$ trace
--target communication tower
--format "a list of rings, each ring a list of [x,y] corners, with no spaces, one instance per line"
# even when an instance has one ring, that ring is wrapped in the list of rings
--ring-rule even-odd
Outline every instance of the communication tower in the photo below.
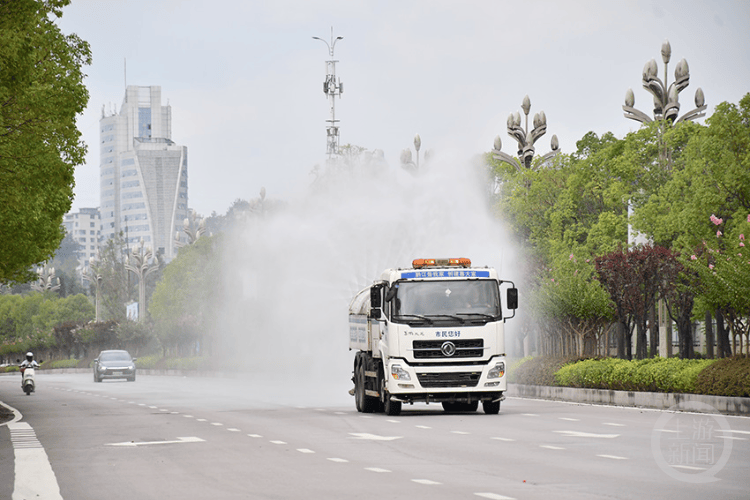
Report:
[[[323,91],[330,103],[330,118],[326,120],[327,142],[327,154],[329,159],[339,155],[339,130],[338,121],[335,116],[335,97],[340,97],[343,92],[343,84],[336,75],[336,64],[338,61],[334,59],[334,53],[336,42],[344,38],[341,36],[334,38],[332,26],[331,31],[331,39],[330,43],[318,37],[311,37],[325,43],[328,49],[330,60],[326,60],[326,78],[323,85]]]

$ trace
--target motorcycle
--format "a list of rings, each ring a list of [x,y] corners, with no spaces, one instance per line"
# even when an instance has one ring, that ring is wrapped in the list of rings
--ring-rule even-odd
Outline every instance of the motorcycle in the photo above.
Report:
[[[26,395],[30,395],[31,392],[35,392],[35,378],[34,380],[35,371],[33,367],[26,367],[20,369],[22,376],[22,388]]]

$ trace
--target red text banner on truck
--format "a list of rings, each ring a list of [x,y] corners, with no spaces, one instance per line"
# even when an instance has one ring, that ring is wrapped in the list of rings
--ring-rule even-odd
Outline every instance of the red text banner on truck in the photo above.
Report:
[[[500,279],[492,267],[473,267],[468,258],[414,259],[411,268],[397,268],[384,270],[379,279],[356,295],[349,305],[350,350],[356,350],[353,375],[355,403],[358,411],[367,413],[381,411],[391,415],[399,415],[403,404],[424,403],[441,403],[446,411],[475,411],[481,403],[485,413],[498,414],[507,387],[505,353],[505,321],[514,316],[518,303],[517,290],[512,282]]]

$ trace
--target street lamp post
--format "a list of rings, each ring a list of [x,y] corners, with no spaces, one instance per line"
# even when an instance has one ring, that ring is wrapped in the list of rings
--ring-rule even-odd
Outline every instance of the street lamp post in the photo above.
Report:
[[[414,138],[414,145],[416,153],[416,161],[413,160],[412,154],[410,149],[404,149],[401,154],[400,159],[401,163],[401,167],[405,170],[410,173],[415,174],[419,171],[420,163],[420,159],[421,139],[419,134],[416,134]]]
[[[60,289],[61,284],[60,279],[55,277],[55,267],[47,268],[46,265],[42,268],[37,269],[38,279],[30,285],[31,289],[41,292],[50,291],[56,291]]]
[[[206,222],[205,218],[197,219],[197,215],[195,211],[191,210],[189,218],[185,218],[183,222],[183,231],[186,235],[187,239],[185,242],[181,240],[181,236],[179,231],[175,231],[175,236],[174,247],[179,248],[185,246],[194,244],[206,231]]]
[[[689,68],[686,59],[680,60],[675,67],[673,83],[669,84],[668,79],[668,67],[671,57],[671,45],[666,39],[661,46],[661,54],[664,65],[664,78],[663,82],[658,76],[658,65],[654,58],[645,64],[642,75],[642,85],[653,97],[654,106],[653,117],[635,108],[635,97],[632,89],[627,89],[625,97],[625,103],[622,107],[625,117],[642,123],[659,122],[659,159],[662,163],[670,161],[670,156],[663,138],[666,127],[675,125],[682,121],[691,121],[705,116],[706,105],[704,93],[700,87],[696,89],[694,100],[696,108],[679,116],[680,105],[679,100],[679,95],[689,84]],[[672,353],[672,326],[671,321],[667,319],[667,312],[663,299],[658,299],[658,345],[659,355],[663,357],[670,357]],[[637,239],[630,237],[633,233],[628,223],[629,244],[637,243]],[[707,322],[711,314],[707,313]],[[629,205],[628,212],[632,211]]]
[[[151,263],[153,253],[149,247],[144,247],[144,241],[142,238],[139,245],[133,249],[132,253],[128,255],[128,259],[124,266],[126,270],[135,273],[139,278],[139,302],[138,321],[143,322],[145,318],[146,306],[145,293],[146,295],[146,285],[145,278],[154,271],[158,269],[158,266]]]
[[[529,170],[535,153],[535,142],[547,132],[546,114],[542,111],[533,116],[533,128],[529,131],[529,116],[531,105],[529,95],[523,98],[522,107],[525,116],[524,127],[521,127],[521,117],[519,112],[511,113],[507,120],[507,131],[510,136],[515,139],[518,145],[518,156],[521,160],[520,164],[516,159],[501,151],[502,141],[499,135],[494,140],[493,157],[513,166],[520,171],[523,170],[522,166]],[[559,153],[559,143],[556,135],[553,135],[551,141],[551,151],[542,156],[543,162],[553,157]]]
[[[83,271],[82,276],[83,279],[93,284],[95,288],[95,322],[100,322],[101,320],[100,308],[101,300],[101,286],[103,281],[103,277],[93,256],[89,260],[89,267]]]
[[[635,100],[632,89],[627,89],[623,108],[625,117],[643,123],[658,121],[675,124],[684,120],[694,120],[705,116],[705,97],[701,88],[696,89],[695,102],[696,108],[678,117],[680,107],[679,98],[679,93],[689,85],[689,68],[686,60],[684,59],[677,63],[674,74],[676,80],[668,85],[668,64],[671,58],[671,46],[668,40],[664,40],[661,49],[662,59],[664,63],[664,82],[658,76],[658,66],[654,58],[647,62],[643,69],[642,82],[643,88],[653,95],[654,105],[653,118],[638,109],[634,108]]]
[[[336,43],[344,37],[339,36],[334,39],[333,32],[333,28],[331,28],[331,41],[330,43],[318,37],[312,37],[313,39],[321,41],[326,44],[331,59],[326,62],[326,79],[323,85],[323,90],[330,102],[330,117],[327,121],[327,153],[329,161],[333,157],[339,155],[339,132],[338,121],[335,117],[335,97],[340,96],[343,92],[343,84],[336,75],[336,64],[338,61],[334,60],[334,52]]]

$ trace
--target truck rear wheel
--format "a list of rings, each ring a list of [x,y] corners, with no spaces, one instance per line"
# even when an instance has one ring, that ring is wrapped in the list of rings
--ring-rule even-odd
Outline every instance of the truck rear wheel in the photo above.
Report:
[[[372,413],[376,411],[378,403],[376,398],[366,395],[365,391],[366,387],[366,383],[365,368],[363,363],[359,363],[355,370],[355,403],[358,411],[365,413]]]

